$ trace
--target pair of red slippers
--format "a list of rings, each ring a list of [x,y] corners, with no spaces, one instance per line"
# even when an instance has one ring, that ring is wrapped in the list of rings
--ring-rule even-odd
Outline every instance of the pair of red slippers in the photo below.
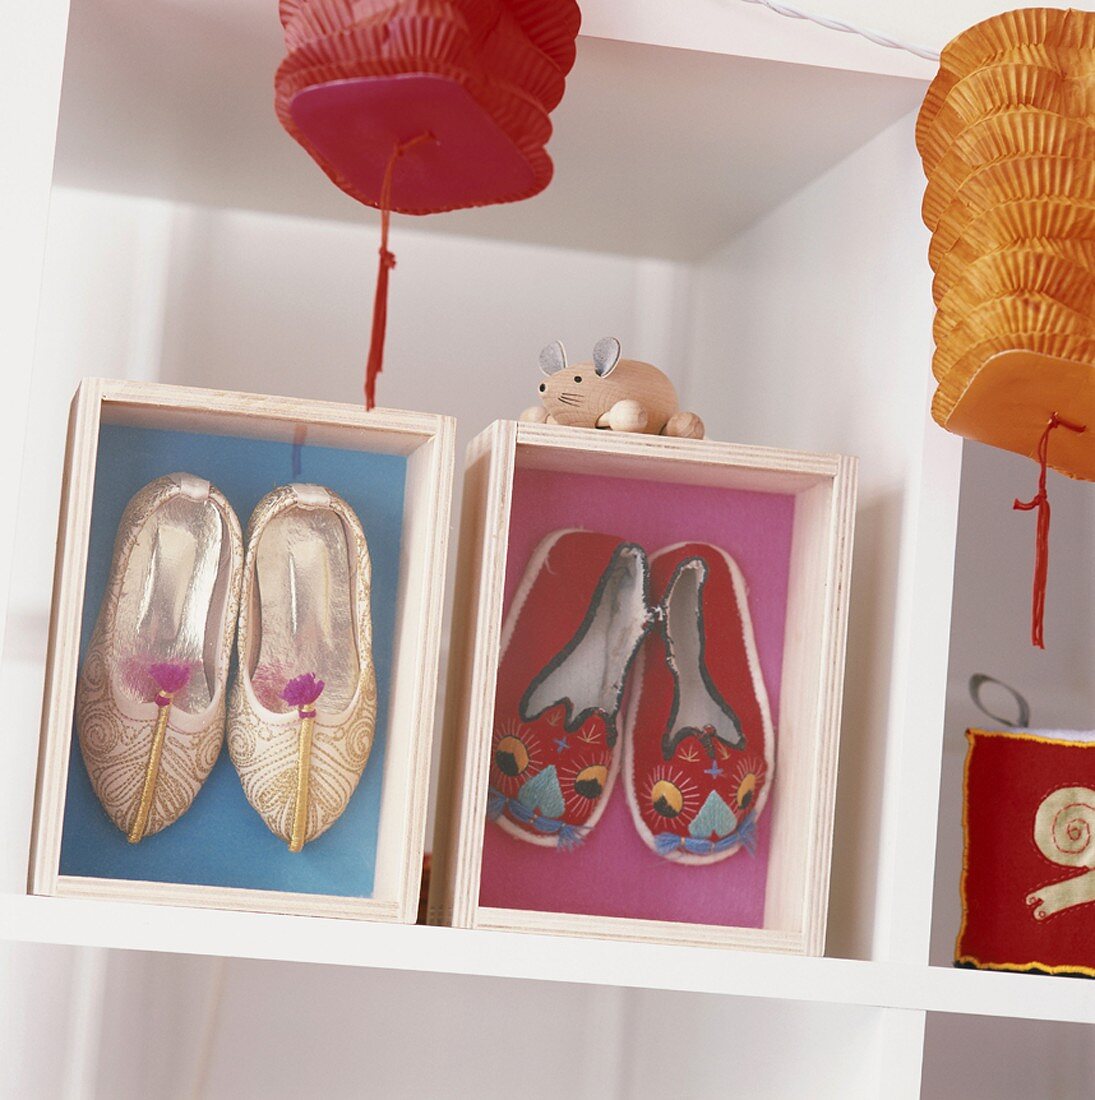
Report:
[[[607,534],[563,529],[544,538],[532,556],[504,623],[489,779],[488,816],[514,837],[547,847],[569,849],[582,844],[605,810],[623,760],[631,816],[642,839],[658,855],[681,863],[706,864],[755,847],[757,819],[767,800],[773,773],[774,734],[749,613],[745,581],[736,562],[720,548],[704,543],[680,543],[648,556],[642,547]]]

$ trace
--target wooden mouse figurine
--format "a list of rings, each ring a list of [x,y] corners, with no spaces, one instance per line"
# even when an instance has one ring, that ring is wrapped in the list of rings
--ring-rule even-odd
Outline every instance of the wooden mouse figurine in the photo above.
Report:
[[[704,437],[704,424],[696,414],[680,411],[676,392],[670,379],[654,365],[638,361],[621,359],[621,345],[617,339],[608,336],[595,343],[592,362],[568,366],[565,349],[559,340],[545,347],[540,354],[540,369],[547,379],[539,385],[542,405],[530,407],[521,414],[520,420],[699,439]]]

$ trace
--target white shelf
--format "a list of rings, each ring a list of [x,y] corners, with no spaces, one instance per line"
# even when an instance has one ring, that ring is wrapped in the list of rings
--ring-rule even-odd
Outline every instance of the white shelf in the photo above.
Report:
[[[1095,1024],[1095,983],[1027,974],[992,973],[894,963],[767,954],[570,937],[559,937],[179,908],[118,902],[8,896],[0,897],[0,936],[17,941],[340,965],[344,966],[525,979],[799,1001]]]
[[[557,168],[551,188],[531,201],[418,219],[398,219],[398,228],[555,245],[569,249],[692,260],[706,255],[917,106],[931,66],[899,54],[752,9],[738,0],[690,0],[691,18],[673,2],[672,19],[642,11],[663,5],[586,4],[587,37],[583,37],[564,100],[553,116],[555,134],[548,148]],[[200,204],[360,222],[374,215],[336,189],[278,124],[273,109],[273,76],[283,52],[275,5],[247,0],[137,4],[124,0],[83,0],[73,3],[58,136],[55,181],[66,186]]]
[[[411,972],[507,978],[723,995],[723,1003],[681,998],[673,1009],[682,1034],[720,1014],[751,1036],[754,1064],[794,1071],[771,1095],[803,1095],[825,1061],[792,1031],[796,1019],[839,1019],[858,1061],[878,1066],[878,1088],[858,1095],[915,1096],[926,1013],[960,1014],[971,1033],[1002,1018],[1095,1024],[1095,984],[1041,976],[969,972],[925,965],[937,866],[935,961],[947,960],[953,917],[956,796],[938,786],[959,445],[928,422],[931,299],[911,117],[934,65],[733,0],[585,0],[579,59],[550,144],[558,175],[546,194],[525,204],[398,223],[399,274],[390,319],[384,402],[457,413],[463,440],[530,401],[537,347],[555,336],[585,346],[608,331],[674,375],[688,404],[704,414],[715,438],[860,455],[862,475],[828,943],[842,958],[815,958],[24,896],[38,710],[65,405],[79,375],[100,374],[355,400],[377,247],[370,213],[335,190],[275,122],[271,82],[282,48],[273,0],[73,0],[65,50],[66,0],[40,0],[19,39],[27,51],[4,83],[24,125],[0,153],[11,181],[4,348],[14,366],[9,405],[30,410],[17,533],[3,677],[8,712],[19,717],[0,778],[0,940],[123,949],[109,964],[127,976],[172,954],[294,961],[404,973],[408,1002],[418,995]],[[13,415],[5,469],[16,472],[25,447],[21,420]],[[62,53],[66,65],[52,193],[49,167]],[[341,979],[329,970],[314,980],[337,1000]],[[10,540],[0,539],[0,589],[8,574]],[[935,822],[940,806],[945,825],[936,857]],[[767,1031],[747,1019],[767,1012]],[[52,197],[48,250],[44,213]]]

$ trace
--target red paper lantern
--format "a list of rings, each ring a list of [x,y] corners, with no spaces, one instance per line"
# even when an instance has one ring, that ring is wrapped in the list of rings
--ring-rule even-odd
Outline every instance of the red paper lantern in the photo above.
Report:
[[[545,147],[551,135],[550,113],[563,97],[566,76],[574,62],[581,13],[575,0],[280,0],[280,13],[288,53],[276,74],[276,112],[282,124],[342,191],[382,212],[381,246],[372,338],[366,375],[366,406],[372,408],[383,348],[388,273],[396,260],[387,246],[390,213],[427,214],[525,199],[543,190],[551,180],[552,164]]]

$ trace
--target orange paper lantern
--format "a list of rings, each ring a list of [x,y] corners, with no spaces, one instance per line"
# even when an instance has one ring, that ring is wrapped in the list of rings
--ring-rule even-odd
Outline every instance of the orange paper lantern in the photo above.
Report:
[[[1046,470],[1051,467],[1072,477],[1095,481],[1095,447],[1087,427],[1095,428],[1095,13],[1058,9],[1025,9],[997,15],[965,31],[946,46],[917,120],[916,139],[928,181],[922,214],[933,235],[929,253],[936,306],[934,373],[939,384],[931,407],[934,418],[949,431],[1036,459],[1041,468],[1038,492],[1030,502],[1016,502],[1014,507],[1038,512],[1038,545],[1032,612],[1032,642],[1041,647],[1049,528]]]

